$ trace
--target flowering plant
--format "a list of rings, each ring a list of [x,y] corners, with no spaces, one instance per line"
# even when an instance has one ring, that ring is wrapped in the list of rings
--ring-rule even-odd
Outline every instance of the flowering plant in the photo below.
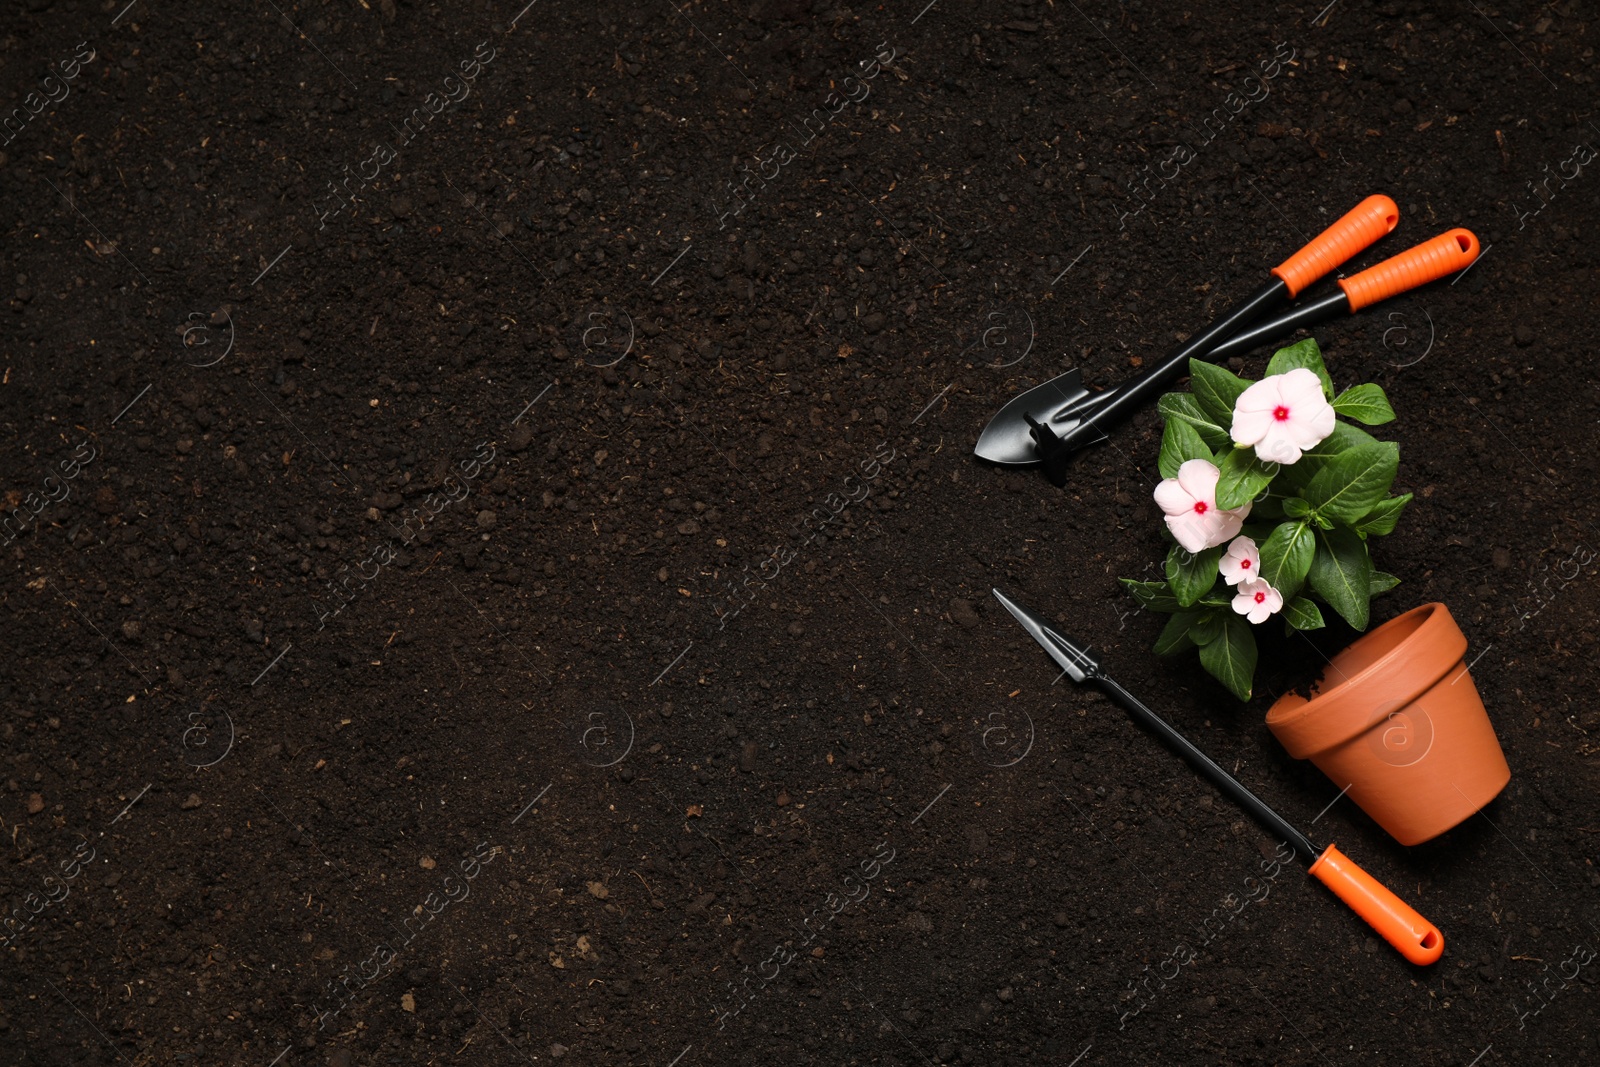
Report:
[[[1172,616],[1153,647],[1163,656],[1197,646],[1201,664],[1243,701],[1251,697],[1257,649],[1252,627],[1281,614],[1289,632],[1324,627],[1319,601],[1360,631],[1368,624],[1370,597],[1394,587],[1399,579],[1373,569],[1367,543],[1370,534],[1389,535],[1412,495],[1388,496],[1399,466],[1397,444],[1378,440],[1337,415],[1374,427],[1396,417],[1380,386],[1359,384],[1336,396],[1315,340],[1307,339],[1274,354],[1261,381],[1252,382],[1201,360],[1190,360],[1191,392],[1164,395],[1157,406],[1166,420],[1158,464],[1163,480],[1153,493],[1172,540],[1163,581],[1121,580],[1143,606]]]

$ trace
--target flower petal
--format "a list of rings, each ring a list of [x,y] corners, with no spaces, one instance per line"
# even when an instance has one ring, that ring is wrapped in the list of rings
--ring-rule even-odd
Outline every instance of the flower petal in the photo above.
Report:
[[[1310,449],[1333,433],[1336,423],[1336,414],[1331,405],[1325,402],[1309,417],[1303,420],[1296,420],[1295,434],[1297,442],[1302,449]]]
[[[1252,505],[1248,503],[1239,508],[1226,511],[1213,511],[1217,525],[1213,535],[1206,547],[1215,547],[1237,536]]]
[[[1236,408],[1230,430],[1231,439],[1241,445],[1255,445],[1268,433],[1274,422],[1271,409],[1251,410]]]
[[[1172,516],[1192,512],[1194,501],[1193,496],[1182,487],[1176,478],[1162,480],[1153,493],[1155,501],[1165,514]]]
[[[1283,401],[1279,379],[1283,376],[1273,376],[1249,385],[1235,401],[1235,415],[1242,411],[1250,412],[1263,411],[1269,413]]]
[[[1297,408],[1303,408],[1309,413],[1315,404],[1327,404],[1320,378],[1312,371],[1301,366],[1278,376],[1278,387],[1286,405],[1298,416]]]
[[[1235,585],[1242,581],[1255,577],[1259,572],[1259,554],[1253,538],[1238,536],[1233,538],[1223,556],[1219,561],[1219,571],[1228,585]]]
[[[1227,551],[1228,555],[1240,560],[1247,559],[1251,560],[1253,565],[1259,562],[1259,549],[1255,541],[1247,536],[1238,536],[1231,542]]]
[[[1302,449],[1282,426],[1285,424],[1274,424],[1265,437],[1255,445],[1256,456],[1261,460],[1286,465],[1296,463],[1301,456]]]
[[[1178,483],[1196,502],[1205,502],[1214,509],[1215,501],[1215,488],[1220,477],[1220,471],[1215,465],[1208,461],[1200,459],[1190,459],[1180,466],[1177,476]]]
[[[1211,530],[1211,522],[1204,517],[1189,511],[1183,514],[1166,516],[1165,521],[1179,544],[1191,553],[1197,553],[1209,547],[1208,541]]]

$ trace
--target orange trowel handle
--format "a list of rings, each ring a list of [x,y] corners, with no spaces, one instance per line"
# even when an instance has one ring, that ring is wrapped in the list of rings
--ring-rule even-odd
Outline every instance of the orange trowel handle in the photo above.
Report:
[[[1392,231],[1399,220],[1399,209],[1390,197],[1381,194],[1368,197],[1271,272],[1285,283],[1291,297],[1296,297],[1306,287],[1344,263]]]
[[[1308,871],[1329,888],[1410,962],[1421,965],[1432,964],[1442,956],[1444,945],[1442,934],[1436,927],[1369,874],[1330,844]]]

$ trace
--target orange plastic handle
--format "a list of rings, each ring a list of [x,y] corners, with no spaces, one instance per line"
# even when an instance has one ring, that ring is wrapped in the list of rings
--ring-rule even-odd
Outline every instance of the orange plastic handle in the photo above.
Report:
[[[1475,235],[1463,228],[1455,228],[1338,283],[1346,294],[1352,312],[1464,269],[1471,265],[1479,255],[1479,242]]]
[[[1364,200],[1271,272],[1286,283],[1291,298],[1296,296],[1306,287],[1344,263],[1393,230],[1399,220],[1399,209],[1391,198],[1383,195],[1373,195]]]
[[[1410,962],[1420,965],[1432,964],[1442,956],[1445,941],[1438,929],[1388,889],[1330,844],[1308,871],[1330,889]]]

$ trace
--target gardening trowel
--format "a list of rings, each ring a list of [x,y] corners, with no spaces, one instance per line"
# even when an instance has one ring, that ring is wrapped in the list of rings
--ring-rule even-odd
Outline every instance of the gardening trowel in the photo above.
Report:
[[[1297,331],[1346,313],[1350,313],[1470,267],[1479,254],[1479,241],[1469,230],[1455,228],[1352,276],[1338,280],[1339,291],[1294,306],[1245,329],[1211,348],[1204,358],[1214,363],[1284,338]],[[1019,402],[1038,392],[1046,401],[1054,394],[1046,391],[1058,378],[1016,398],[1004,409],[1009,412],[1015,404],[1034,444],[1033,461],[1042,462],[1047,477],[1058,486],[1065,484],[1067,465],[1077,449],[1106,438],[1101,427],[1121,417],[1162,390],[1183,369],[1170,362],[1129,383],[1078,402],[1080,412],[1085,404],[1091,405],[1086,414],[1069,410],[1058,431]]]
[[[1308,872],[1322,882],[1410,962],[1421,965],[1435,963],[1443,953],[1443,936],[1435,926],[1332,845],[1319,847],[1130,692],[1106,675],[1091,648],[1063,637],[1042,620],[994,588],[993,594],[1074,682],[1096,684],[1138,722],[1180,755],[1197,771],[1278,838],[1284,841],[1309,865]]]
[[[975,451],[981,458],[1004,465],[1026,465],[1042,459],[1031,428],[1041,424],[1072,447],[1104,438],[1101,427],[1110,426],[1153,397],[1184,372],[1190,357],[1205,357],[1217,345],[1298,295],[1303,289],[1392,231],[1399,219],[1398,208],[1389,196],[1375,195],[1367,198],[1272,271],[1272,280],[1183,343],[1164,360],[1130,382],[1093,394],[1083,387],[1079,370],[1072,370],[1014,397],[993,417],[980,436]]]

